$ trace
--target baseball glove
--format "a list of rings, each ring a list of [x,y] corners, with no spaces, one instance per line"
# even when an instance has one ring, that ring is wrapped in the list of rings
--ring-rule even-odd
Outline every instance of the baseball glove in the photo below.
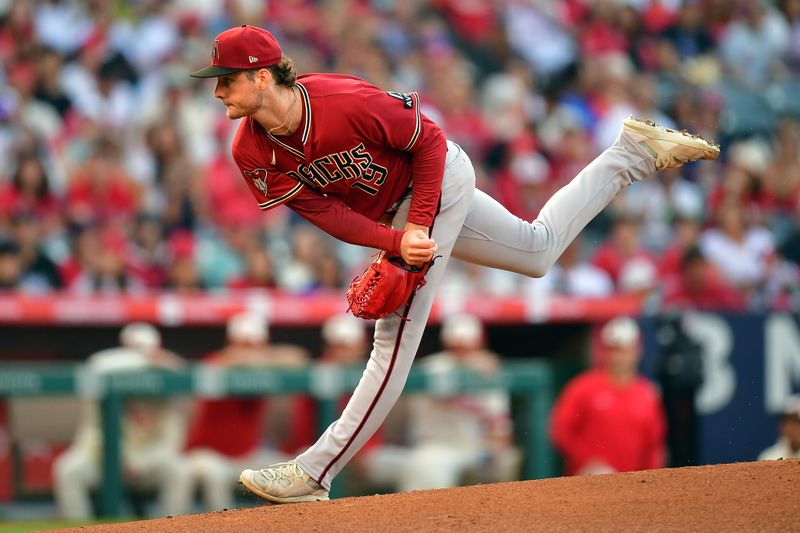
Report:
[[[389,256],[385,251],[380,253],[372,264],[359,276],[352,281],[347,291],[348,310],[353,312],[356,317],[367,319],[378,319],[383,318],[398,310],[402,305],[406,303],[414,292],[426,283],[424,277],[433,263],[433,259],[420,266],[414,266],[407,264],[400,256]]]

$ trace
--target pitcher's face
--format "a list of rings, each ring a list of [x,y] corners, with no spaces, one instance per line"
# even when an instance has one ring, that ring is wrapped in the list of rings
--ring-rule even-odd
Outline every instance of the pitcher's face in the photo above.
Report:
[[[255,81],[250,79],[244,71],[222,76],[218,76],[214,94],[226,107],[226,116],[230,119],[237,119],[255,114],[260,108],[263,102],[263,94],[257,89]]]

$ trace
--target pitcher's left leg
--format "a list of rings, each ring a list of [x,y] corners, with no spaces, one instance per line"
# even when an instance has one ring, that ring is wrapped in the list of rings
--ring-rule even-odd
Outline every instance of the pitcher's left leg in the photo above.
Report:
[[[615,144],[602,153],[565,186],[550,198],[535,221],[529,222],[516,217],[495,200],[480,191],[476,192],[461,234],[453,251],[453,256],[469,262],[503,269],[535,277],[543,276],[579,232],[623,189],[635,181],[644,179],[659,169],[678,166],[690,160],[715,158],[720,151],[714,144],[686,133],[667,130],[649,122],[627,119]]]

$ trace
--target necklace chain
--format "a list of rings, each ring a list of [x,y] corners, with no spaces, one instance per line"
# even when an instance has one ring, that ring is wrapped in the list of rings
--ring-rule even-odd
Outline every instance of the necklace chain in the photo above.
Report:
[[[295,105],[297,100],[297,93],[293,87],[291,87],[293,98],[292,102],[287,113],[287,117],[284,122],[279,125],[269,129],[268,133],[272,134],[276,134],[276,131],[281,130],[290,122],[293,116],[294,112]]]

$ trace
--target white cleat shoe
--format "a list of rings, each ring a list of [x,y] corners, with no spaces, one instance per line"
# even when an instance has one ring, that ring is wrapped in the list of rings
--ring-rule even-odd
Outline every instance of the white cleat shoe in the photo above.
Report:
[[[329,499],[328,492],[315,481],[309,477],[295,461],[291,460],[287,462],[274,464],[260,470],[253,470],[247,469],[242,472],[239,479],[242,484],[249,490],[260,497],[275,503],[294,503],[327,500]]]
[[[657,170],[678,167],[688,162],[702,159],[711,160],[716,159],[720,152],[719,146],[714,142],[684,131],[678,131],[663,127],[649,120],[642,120],[631,116],[623,121],[623,130],[632,136],[635,141],[654,157]]]

